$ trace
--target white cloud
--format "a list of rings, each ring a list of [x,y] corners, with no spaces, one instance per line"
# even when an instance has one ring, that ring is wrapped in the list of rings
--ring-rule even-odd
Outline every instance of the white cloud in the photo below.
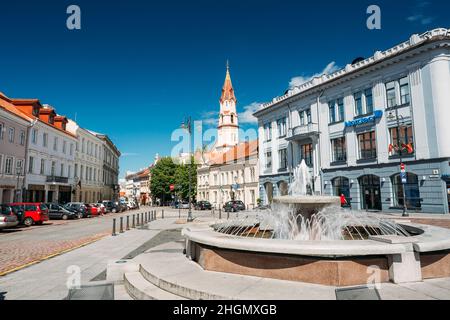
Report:
[[[305,76],[306,75],[301,76],[293,77],[290,82],[289,84],[289,88],[292,89],[302,84],[311,80],[315,77],[321,76],[321,75],[325,74],[329,74],[337,71],[340,69],[339,66],[337,66],[335,61],[331,61],[320,73],[317,73],[313,75]]]
[[[239,117],[239,122],[242,124],[253,124],[257,123],[257,118],[254,117],[253,114],[258,111],[262,109],[262,104],[257,102],[254,102],[244,107],[244,111],[238,115]]]
[[[209,111],[207,112],[203,112],[201,116],[201,120],[203,123],[203,125],[210,126],[216,126],[218,123],[218,119],[219,115],[218,112],[214,111]]]
[[[407,17],[407,20],[411,22],[417,22],[423,25],[427,25],[432,23],[435,19],[434,17],[429,16],[425,16],[422,14],[418,14],[414,15]]]

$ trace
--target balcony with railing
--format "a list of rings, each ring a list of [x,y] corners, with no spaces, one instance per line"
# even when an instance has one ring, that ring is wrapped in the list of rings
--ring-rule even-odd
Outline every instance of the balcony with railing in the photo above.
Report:
[[[318,136],[319,134],[319,128],[318,124],[313,123],[309,123],[311,124],[297,126],[293,128],[288,130],[288,133],[287,140],[299,140],[307,138],[313,136]]]

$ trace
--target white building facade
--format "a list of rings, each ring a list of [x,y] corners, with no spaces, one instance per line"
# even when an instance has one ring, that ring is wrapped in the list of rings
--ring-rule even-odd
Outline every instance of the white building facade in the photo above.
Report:
[[[96,203],[103,200],[103,181],[102,177],[103,173],[103,141],[88,130],[81,128],[78,124],[73,121],[69,120],[68,126],[68,130],[77,136],[77,140],[75,150],[75,163],[74,167],[75,185],[76,185],[75,192],[74,201],[89,203]]]
[[[450,192],[450,146],[447,140],[450,135],[450,127],[447,123],[450,116],[450,29],[438,29],[419,35],[414,35],[407,41],[384,52],[378,51],[370,58],[354,62],[336,73],[315,78],[290,91],[284,96],[276,98],[255,115],[259,121],[260,165],[260,194],[265,203],[270,203],[274,195],[286,194],[290,183],[292,170],[303,160],[309,165],[313,179],[310,185],[311,193],[330,195],[344,195],[355,209],[370,210],[401,211],[405,203],[409,210],[427,213],[448,213]],[[406,174],[400,174],[400,162],[406,166]]]

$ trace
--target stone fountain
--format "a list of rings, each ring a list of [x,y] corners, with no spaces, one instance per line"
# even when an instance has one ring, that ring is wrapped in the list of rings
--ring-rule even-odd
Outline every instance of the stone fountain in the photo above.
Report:
[[[301,163],[293,172],[293,181],[289,189],[289,196],[284,196],[274,197],[273,201],[275,205],[278,204],[289,205],[294,214],[299,215],[299,214],[308,219],[309,219],[315,214],[330,206],[340,206],[340,197],[324,196],[308,195],[308,190],[312,190],[312,179],[309,170],[309,168],[303,159]]]
[[[340,207],[340,198],[308,195],[312,183],[308,168],[303,161],[294,172],[294,178],[289,189],[289,195],[275,198],[271,210],[241,213],[238,218],[230,220],[221,220],[211,225],[199,227],[190,227],[183,230],[186,241],[186,256],[196,262],[206,270],[326,285],[338,287],[367,284],[374,269],[379,275],[379,282],[391,282],[399,283],[420,281],[431,278],[450,277],[450,230],[405,222],[399,223],[391,219],[386,219],[374,214],[353,210],[345,210]]]

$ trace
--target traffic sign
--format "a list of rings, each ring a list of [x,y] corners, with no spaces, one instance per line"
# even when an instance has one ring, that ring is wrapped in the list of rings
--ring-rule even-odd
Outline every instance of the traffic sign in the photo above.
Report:
[[[402,184],[406,184],[407,182],[407,176],[406,172],[401,172],[400,176],[401,178]]]
[[[403,162],[400,166],[401,171],[404,172],[406,171],[406,167],[404,163]]]

